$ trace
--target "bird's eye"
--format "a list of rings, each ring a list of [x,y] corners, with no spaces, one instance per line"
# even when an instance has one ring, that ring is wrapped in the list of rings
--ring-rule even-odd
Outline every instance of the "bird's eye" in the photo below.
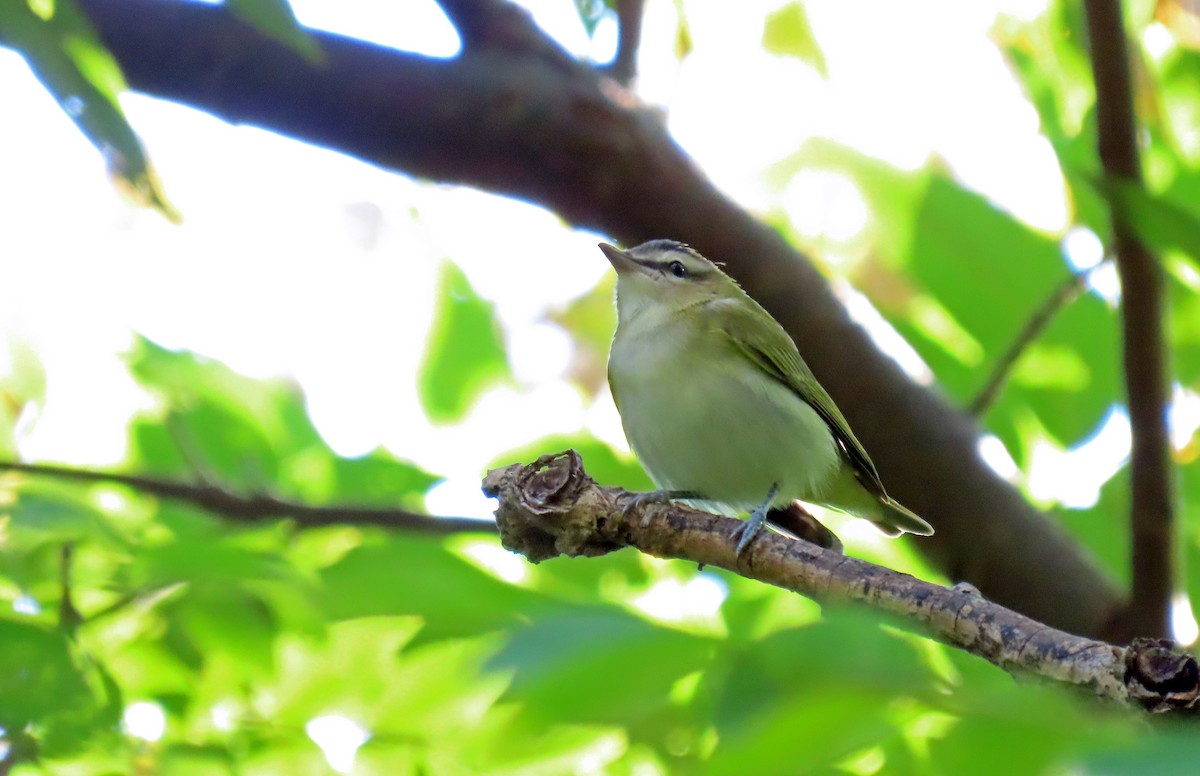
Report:
[[[673,261],[668,265],[668,269],[676,278],[682,278],[686,277],[688,273],[686,268],[680,261]]]

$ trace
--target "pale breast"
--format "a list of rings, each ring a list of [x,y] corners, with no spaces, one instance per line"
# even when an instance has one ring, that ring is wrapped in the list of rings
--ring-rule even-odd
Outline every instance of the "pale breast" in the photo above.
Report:
[[[651,326],[632,326],[618,331],[610,360],[610,379],[629,443],[660,488],[697,490],[710,498],[745,511],[762,503],[774,483],[780,486],[779,502],[814,497],[824,490],[839,463],[839,455],[827,425],[808,405],[783,384],[768,377],[730,348],[722,334],[702,332],[670,320],[660,320]]]

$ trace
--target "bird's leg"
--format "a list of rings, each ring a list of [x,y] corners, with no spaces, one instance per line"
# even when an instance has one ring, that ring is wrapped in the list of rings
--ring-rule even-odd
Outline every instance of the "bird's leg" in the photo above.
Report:
[[[784,506],[770,509],[767,515],[767,524],[781,533],[794,539],[805,541],[841,554],[843,550],[843,545],[837,536],[829,529],[821,523],[796,500]]]
[[[740,536],[736,550],[736,554],[739,559],[745,549],[761,529],[772,504],[779,493],[779,483],[773,483],[764,502],[750,513],[749,517],[738,529]]]
[[[666,489],[660,489],[652,491],[634,494],[622,512],[627,516],[633,510],[642,506],[655,503],[668,504],[674,500],[687,499],[694,499],[703,500],[704,496],[699,492],[692,490]]]

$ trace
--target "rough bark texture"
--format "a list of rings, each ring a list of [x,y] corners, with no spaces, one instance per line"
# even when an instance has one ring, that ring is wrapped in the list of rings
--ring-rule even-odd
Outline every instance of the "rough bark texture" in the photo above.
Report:
[[[83,0],[82,4],[136,90],[199,107],[229,121],[256,125],[347,153],[389,169],[518,197],[548,207],[573,224],[605,232],[629,244],[660,236],[687,241],[708,257],[727,262],[728,269],[794,336],[804,357],[843,411],[874,460],[890,492],[937,527],[937,535],[919,545],[950,577],[969,581],[992,598],[1056,626],[1081,634],[1103,635],[1124,599],[1067,538],[982,463],[975,450],[979,427],[936,393],[911,383],[848,316],[818,271],[775,232],[717,191],[668,135],[658,117],[612,80],[564,55],[524,17],[504,16],[504,34],[486,35],[473,23],[464,53],[453,60],[428,59],[328,34],[315,36],[327,55],[325,66],[315,67],[237,22],[221,8],[160,0]],[[456,23],[477,19],[466,0],[443,4]]]
[[[805,542],[764,532],[755,538],[741,557],[737,557],[735,533],[741,522],[673,505],[636,502],[628,491],[598,486],[585,472],[576,451],[544,456],[528,466],[516,464],[489,472],[484,482],[485,492],[499,499],[497,519],[503,545],[535,562],[561,555],[594,557],[629,545],[655,557],[683,559],[707,566],[715,566],[810,597],[822,603],[858,603],[900,618],[937,639],[977,655],[1015,674],[1032,675],[1079,688],[1099,697],[1160,712],[1194,713],[1200,705],[1200,671],[1195,658],[1165,641],[1137,640],[1127,648],[1075,636],[1041,623],[992,602],[967,585],[945,588]]]

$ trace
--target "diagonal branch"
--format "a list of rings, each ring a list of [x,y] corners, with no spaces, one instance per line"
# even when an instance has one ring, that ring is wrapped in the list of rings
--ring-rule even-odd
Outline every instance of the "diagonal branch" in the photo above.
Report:
[[[190,504],[215,514],[231,522],[248,523],[277,518],[291,518],[299,525],[307,528],[341,524],[366,525],[438,535],[446,535],[467,532],[495,532],[494,524],[486,520],[458,517],[436,517],[399,509],[346,506],[314,506],[282,500],[267,494],[238,495],[209,483],[193,484],[176,480],[50,465],[0,461],[0,471],[10,471],[80,483],[106,483],[124,485],[142,493]]]
[[[840,407],[875,462],[890,493],[936,525],[937,535],[919,545],[938,567],[1031,616],[1078,633],[1101,634],[1123,606],[1123,598],[1074,542],[1030,506],[1019,492],[984,465],[976,451],[980,427],[937,394],[912,383],[849,317],[820,272],[775,231],[721,194],[670,137],[658,116],[594,68],[574,61],[563,65],[512,48],[468,45],[456,60],[430,59],[327,33],[314,33],[327,58],[323,67],[313,66],[237,21],[223,7],[163,0],[79,0],[135,90],[198,107],[228,121],[267,128],[414,176],[471,186],[543,205],[574,225],[603,232],[630,244],[657,237],[675,237],[726,263],[731,273],[797,340],[806,361]],[[518,249],[497,254],[497,261],[520,261]]]
[[[488,47],[523,51],[528,55],[536,54],[548,63],[569,67],[574,63],[566,52],[537,28],[529,11],[505,0],[437,0],[440,7],[454,26],[462,41],[464,49],[477,49]]]
[[[798,593],[822,603],[856,603],[901,618],[902,622],[939,640],[983,658],[1016,675],[1035,676],[1078,688],[1105,700],[1140,706],[1152,711],[1194,713],[1200,706],[1200,669],[1195,658],[1165,641],[1142,639],[1125,648],[1065,633],[986,600],[968,584],[949,589],[805,542],[762,533],[739,559],[734,538],[741,522],[679,506],[634,502],[633,495],[621,489],[599,487],[584,471],[578,454],[574,450],[542,457],[528,466],[516,464],[489,472],[484,482],[484,492],[499,499],[497,521],[504,546],[536,562],[560,555],[595,556],[629,545],[655,557],[687,560],[705,566],[714,566]]]
[[[1086,271],[1071,275],[1051,292],[1029,319],[1005,352],[998,360],[983,386],[967,407],[967,411],[972,415],[978,417],[986,413],[1007,382],[1016,364],[1029,346],[1038,338],[1060,310],[1075,300],[1084,288],[1090,271]]]
[[[624,85],[629,85],[637,76],[637,56],[640,45],[643,22],[644,0],[617,0],[618,34],[618,44],[614,60],[605,70],[606,74]]]
[[[1156,257],[1136,237],[1126,215],[1111,197],[1116,261],[1121,284],[1121,304],[1124,341],[1123,362],[1132,435],[1131,471],[1132,595],[1127,621],[1130,635],[1162,636],[1169,633],[1171,600],[1175,588],[1174,517],[1170,447],[1167,419],[1170,380],[1164,332],[1165,301],[1163,271]],[[1099,154],[1104,171],[1108,177],[1142,185],[1127,44],[1120,0],[1087,0],[1085,6],[1096,96]]]

